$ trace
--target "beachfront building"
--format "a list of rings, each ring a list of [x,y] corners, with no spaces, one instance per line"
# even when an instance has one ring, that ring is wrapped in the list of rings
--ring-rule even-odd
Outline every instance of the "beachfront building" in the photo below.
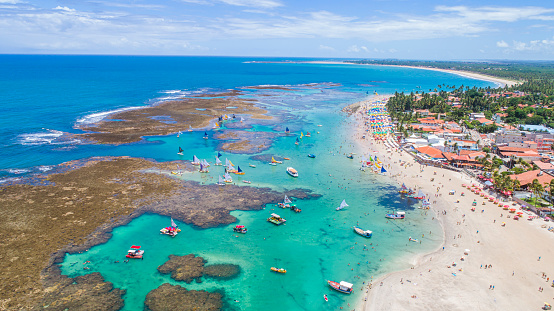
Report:
[[[470,113],[469,117],[469,121],[471,121],[485,118],[485,117],[484,113]]]
[[[515,175],[508,175],[513,180],[519,180],[520,188],[524,190],[529,190],[529,185],[534,181],[532,180],[537,179],[540,184],[544,186],[550,184],[550,181],[554,179],[554,177],[549,174],[544,172],[540,170],[534,170]]]
[[[508,159],[516,159],[521,158],[527,162],[530,162],[543,159],[543,157],[538,153],[536,149],[522,148],[518,147],[500,146],[498,149],[498,153],[501,158]]]
[[[426,160],[441,161],[445,160],[445,158],[443,155],[442,151],[439,150],[430,146],[423,146],[415,148],[416,152],[416,156],[417,155],[421,158]]]

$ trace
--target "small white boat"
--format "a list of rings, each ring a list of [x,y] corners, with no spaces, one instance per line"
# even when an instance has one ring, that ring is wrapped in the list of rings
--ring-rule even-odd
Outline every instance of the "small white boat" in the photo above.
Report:
[[[354,230],[355,232],[360,235],[365,237],[370,238],[372,235],[372,231],[370,230],[363,230],[360,228],[356,226],[355,225]]]
[[[345,207],[350,206],[344,201],[346,200],[343,200],[340,205],[340,206],[336,208],[337,211],[341,210]]]
[[[224,186],[225,184],[225,182],[222,176],[219,175],[218,177],[218,181],[217,185]]]
[[[256,165],[250,164],[249,165],[250,167],[255,168],[256,168]]]
[[[251,181],[247,180],[244,180],[243,183],[251,184]]]
[[[298,173],[297,170],[291,167],[287,167],[287,169],[286,170],[289,175],[293,177],[298,177]]]

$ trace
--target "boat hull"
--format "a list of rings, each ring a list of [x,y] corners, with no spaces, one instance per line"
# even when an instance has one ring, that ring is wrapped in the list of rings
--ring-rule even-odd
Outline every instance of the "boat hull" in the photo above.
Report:
[[[339,292],[347,294],[351,294],[352,293],[352,289],[346,290],[340,288],[340,284],[336,282],[332,281],[328,281],[328,285],[333,289]]]

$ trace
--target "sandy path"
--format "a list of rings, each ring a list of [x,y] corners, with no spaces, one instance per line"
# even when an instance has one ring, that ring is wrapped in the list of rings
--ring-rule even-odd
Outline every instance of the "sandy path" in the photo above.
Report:
[[[529,221],[525,219],[517,221],[505,218],[508,213],[492,203],[481,204],[485,200],[460,186],[464,184],[477,183],[461,173],[430,167],[425,168],[416,163],[411,155],[391,149],[388,153],[384,143],[360,138],[365,132],[360,123],[357,135],[360,150],[377,152],[384,164],[392,164],[388,173],[399,182],[413,188],[421,187],[425,192],[434,196],[440,185],[439,198],[431,198],[438,201],[431,206],[444,230],[444,244],[432,253],[409,259],[413,269],[391,273],[374,281],[367,295],[367,301],[361,300],[355,309],[375,310],[539,310],[544,302],[554,303],[554,288],[549,286],[554,278],[554,235],[540,226],[544,224],[554,225],[540,220]],[[476,212],[469,211],[474,198],[478,203]],[[410,163],[409,167],[398,165],[399,161]],[[456,195],[448,195],[449,190],[456,190]],[[470,249],[469,255],[463,255],[465,249]],[[362,116],[358,112],[355,117],[360,121]],[[502,228],[501,223],[506,221],[506,226]],[[544,287],[544,291],[539,292],[539,287]],[[456,261],[457,267],[450,266]],[[494,290],[488,288],[494,284]],[[492,268],[484,268],[490,264]]]

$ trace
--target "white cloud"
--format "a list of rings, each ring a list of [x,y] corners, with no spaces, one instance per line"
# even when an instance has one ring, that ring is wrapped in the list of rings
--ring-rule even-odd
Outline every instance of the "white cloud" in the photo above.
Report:
[[[505,48],[509,47],[508,42],[507,44],[504,40],[500,40],[502,41],[499,41],[496,43],[497,47]]]
[[[220,3],[224,3],[228,5],[259,8],[264,8],[269,9],[279,7],[284,5],[280,1],[267,0],[180,0],[183,2],[206,5],[214,5],[219,2]]]
[[[0,0],[0,4],[17,4],[22,2],[18,0]]]
[[[319,49],[322,50],[334,51],[336,50],[332,47],[324,45],[319,45]]]
[[[359,46],[359,47],[356,45],[351,45],[347,50],[347,52],[354,52],[356,53],[364,51],[365,52],[369,52],[368,48],[364,46]]]
[[[54,8],[54,10],[64,11],[67,12],[76,12],[76,10],[75,9],[71,9],[67,7],[56,6],[58,7]]]
[[[514,41],[513,46],[514,46],[514,50],[519,51],[550,51],[552,52],[554,48],[554,37],[553,39],[535,40],[530,41],[528,42]]]

